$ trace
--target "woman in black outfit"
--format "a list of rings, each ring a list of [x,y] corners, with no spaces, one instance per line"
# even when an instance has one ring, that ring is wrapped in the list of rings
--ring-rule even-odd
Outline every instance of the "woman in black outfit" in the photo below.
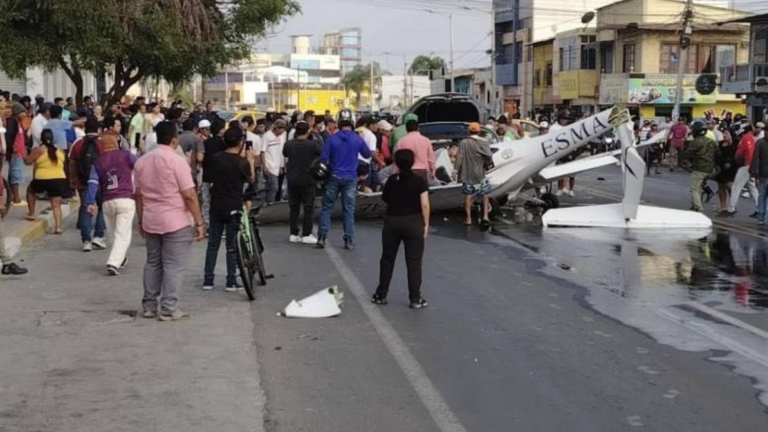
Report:
[[[385,185],[382,198],[388,206],[382,234],[382,242],[383,250],[380,262],[380,278],[379,285],[372,299],[373,304],[387,305],[387,296],[398,251],[401,242],[405,243],[405,253],[408,277],[410,308],[419,309],[429,306],[421,294],[422,272],[422,261],[425,242],[429,228],[430,205],[428,194],[428,186],[424,178],[413,174],[414,154],[411,150],[400,150],[395,153],[395,163],[399,170],[399,174],[390,177]]]

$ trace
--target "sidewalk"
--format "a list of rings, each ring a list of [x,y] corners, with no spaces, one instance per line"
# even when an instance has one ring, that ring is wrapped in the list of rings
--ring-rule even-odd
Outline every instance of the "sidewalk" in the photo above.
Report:
[[[27,213],[27,207],[12,207],[3,221],[5,234],[5,245],[11,256],[15,256],[23,246],[39,238],[47,233],[51,235],[54,225],[54,219],[48,201],[38,201],[36,207],[38,219],[34,221],[28,221],[23,218]],[[62,220],[66,221],[69,215],[76,215],[80,204],[79,200],[73,199],[67,204],[62,205]],[[26,195],[26,189],[32,176],[32,167],[27,166],[25,173],[25,182],[20,189],[23,200]],[[7,179],[8,163],[4,161],[2,173],[3,178]]]

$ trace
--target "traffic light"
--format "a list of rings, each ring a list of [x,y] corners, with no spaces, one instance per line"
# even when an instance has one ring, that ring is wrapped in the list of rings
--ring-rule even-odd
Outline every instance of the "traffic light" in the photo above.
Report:
[[[698,93],[702,95],[708,95],[713,94],[717,87],[717,74],[701,74],[696,80],[695,84],[695,88]]]

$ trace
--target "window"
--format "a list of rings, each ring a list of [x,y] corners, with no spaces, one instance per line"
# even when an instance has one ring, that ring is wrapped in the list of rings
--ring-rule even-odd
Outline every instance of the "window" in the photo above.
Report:
[[[768,58],[768,25],[763,25],[764,27],[753,31],[754,35],[752,43],[752,55],[751,61],[754,63],[760,63],[765,62]]]
[[[514,47],[515,53],[514,53],[516,61],[518,64],[522,63],[523,59],[523,53],[522,51],[523,47],[522,42],[515,42]]]
[[[545,81],[545,85],[548,87],[552,86],[553,76],[553,67],[552,62],[547,62],[546,64]]]
[[[628,44],[623,46],[623,73],[631,73],[635,71],[635,44]]]
[[[581,69],[587,69],[592,70],[596,69],[596,49],[592,48],[590,49],[586,49],[582,48],[581,55]]]
[[[601,51],[600,55],[601,59],[601,69],[602,73],[606,73],[610,74],[613,73],[613,50],[614,46],[612,44],[601,47]]]
[[[592,70],[596,69],[597,57],[597,53],[594,44],[596,40],[596,36],[592,35],[580,36],[580,69]]]
[[[715,48],[715,68],[713,72],[719,72],[721,68],[733,66],[736,64],[736,49],[735,45],[717,45]]]
[[[558,56],[559,64],[559,71],[562,72],[565,70],[565,65],[564,48],[560,47],[559,50],[559,58]]]
[[[541,76],[541,71],[540,69],[536,69],[534,75],[534,86],[536,87],[540,87],[541,85],[540,74]]]
[[[660,73],[671,74],[677,74],[679,66],[679,46],[676,44],[662,44],[661,50],[660,67]],[[699,49],[698,45],[691,45],[686,49],[687,59],[685,73],[690,74],[695,74],[700,72],[704,68],[709,56],[703,59],[698,58]]]
[[[533,58],[533,49],[531,46],[527,46],[529,47],[526,47],[527,52],[526,57],[526,61],[528,62],[532,62]]]

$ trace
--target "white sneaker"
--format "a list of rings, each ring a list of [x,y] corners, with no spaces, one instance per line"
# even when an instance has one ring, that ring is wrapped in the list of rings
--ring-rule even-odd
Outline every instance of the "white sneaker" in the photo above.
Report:
[[[290,235],[289,240],[290,243],[300,243],[302,242],[302,238],[300,236],[296,235]]]
[[[569,196],[571,197],[575,197],[575,192],[573,190],[569,190],[568,193]]]
[[[93,249],[92,244],[91,242],[85,241],[84,243],[83,241],[83,246],[82,248],[83,252],[91,252]]]
[[[567,190],[565,189],[559,189],[555,194],[555,196],[562,196],[562,195],[567,193]]]
[[[214,287],[212,284],[210,285],[205,284],[202,288],[203,291],[211,291],[215,288]]]
[[[304,244],[309,244],[314,245],[317,243],[318,239],[312,234],[302,238],[301,241]]]
[[[102,250],[108,248],[104,239],[100,237],[96,237],[91,242],[94,248],[97,249]]]

